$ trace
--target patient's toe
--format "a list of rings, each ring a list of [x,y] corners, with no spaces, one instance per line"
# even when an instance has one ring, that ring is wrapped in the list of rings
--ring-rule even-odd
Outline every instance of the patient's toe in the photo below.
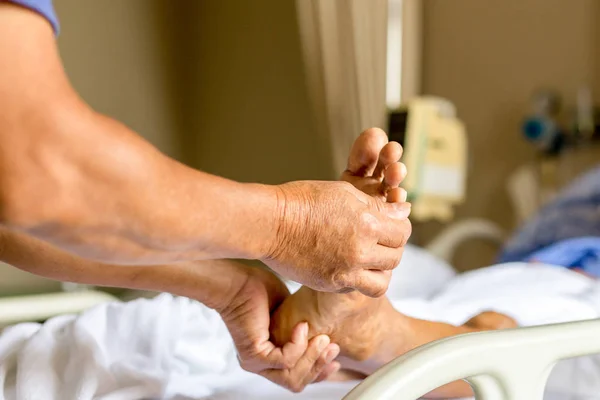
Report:
[[[380,129],[374,127],[363,132],[355,141],[351,150],[348,162],[348,170],[352,175],[365,177],[372,175],[379,162],[380,153],[388,141],[387,135]]]
[[[516,328],[518,325],[516,321],[512,318],[506,315],[499,313],[491,311],[487,311],[479,314],[467,321],[464,325],[474,329],[481,330],[494,330]]]
[[[379,154],[378,159],[377,167],[373,173],[374,178],[380,179],[384,176],[384,172],[392,165],[398,163],[402,155],[402,148],[399,143],[395,142],[389,142],[382,148]]]
[[[396,162],[387,166],[384,172],[383,179],[381,183],[380,190],[381,194],[387,194],[392,189],[398,188],[400,184],[404,178],[406,174],[406,167],[402,163]]]

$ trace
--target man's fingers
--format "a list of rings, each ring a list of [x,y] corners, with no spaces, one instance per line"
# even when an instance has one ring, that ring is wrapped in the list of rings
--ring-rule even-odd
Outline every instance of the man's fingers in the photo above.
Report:
[[[395,248],[377,245],[374,252],[373,256],[371,260],[365,264],[365,270],[383,272],[390,272],[398,266],[401,260],[404,251],[403,247]]]
[[[375,169],[372,174],[374,178],[378,179],[382,178],[386,169],[391,165],[395,163],[399,162],[402,155],[402,148],[400,144],[396,142],[389,142],[384,146],[379,154],[377,165]]]
[[[363,177],[372,175],[377,165],[380,153],[384,146],[389,142],[385,132],[378,128],[372,128],[365,131],[355,140],[349,156],[347,170],[351,175]]]
[[[276,346],[270,341],[265,344],[266,348],[261,351],[253,351],[256,355],[254,360],[248,360],[242,361],[242,367],[247,370],[253,372],[257,372],[266,368],[270,369],[281,370],[287,368],[292,368],[306,351],[308,346],[308,323],[302,322],[296,325],[292,331],[290,341],[280,348]]]
[[[377,208],[378,212],[374,214],[377,221],[372,227],[372,233],[377,237],[377,244],[388,247],[397,248],[405,245],[409,238],[412,232],[412,226],[408,218],[412,207],[410,203],[388,203],[380,201],[376,201],[372,204]],[[373,255],[377,258],[377,253]]]
[[[321,373],[317,377],[314,382],[315,383],[321,382],[328,379],[340,370],[341,366],[341,365],[338,361],[334,361],[330,364],[326,365]]]
[[[321,354],[318,359],[314,364],[310,372],[306,375],[305,380],[308,383],[312,383],[316,381],[319,377],[325,373],[324,379],[328,377],[332,372],[328,372],[332,363],[338,356],[340,352],[340,347],[336,344],[330,343],[326,348]]]
[[[379,222],[379,228],[377,233],[378,239],[378,244],[385,247],[397,249],[405,245],[407,242],[412,232],[412,226],[410,220],[407,218],[402,219],[382,218]],[[380,257],[378,253],[374,253],[374,257]],[[377,252],[379,252],[382,249],[377,249]],[[382,254],[380,258],[384,258]]]
[[[325,361],[330,361],[325,364],[321,371],[314,380],[313,383],[317,383],[329,379],[333,375],[339,371],[342,365],[337,361],[333,361],[339,354],[339,346],[331,343],[329,347],[335,346],[337,347],[337,351],[334,358],[332,353],[327,356]]]
[[[367,269],[359,272],[356,276],[355,286],[358,291],[369,297],[381,297],[387,291],[391,277],[391,272],[389,271],[371,270]]]
[[[320,374],[324,366],[323,364],[316,365],[319,359],[330,343],[329,337],[325,335],[320,335],[310,340],[307,350],[293,368],[280,370],[276,369],[263,370],[260,374],[273,382],[294,392],[299,392],[303,390],[306,385],[314,381]]]
[[[298,362],[291,372],[291,375],[294,380],[301,382],[302,387],[313,382],[319,375],[325,366],[338,356],[339,352],[339,346],[335,345],[331,347],[329,337],[325,335],[319,335],[309,341],[309,346],[303,357]]]
[[[308,323],[306,322],[299,323],[293,328],[290,341],[283,346],[282,350],[283,358],[282,362],[284,368],[293,368],[297,363],[306,351],[308,346]]]

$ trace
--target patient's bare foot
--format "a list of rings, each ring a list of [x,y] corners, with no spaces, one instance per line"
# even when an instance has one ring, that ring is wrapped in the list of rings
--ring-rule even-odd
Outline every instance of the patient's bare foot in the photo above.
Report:
[[[384,321],[386,315],[395,316],[395,312],[392,308],[387,299],[372,299],[358,293],[342,294],[321,293],[304,287],[287,299],[272,318],[272,333],[275,340],[285,342],[291,333],[289,324],[295,321],[308,321],[312,333],[319,332],[328,333],[333,343],[339,344],[344,350],[345,356],[351,359],[361,361],[374,358],[374,350],[381,348],[376,341],[382,341],[380,331],[389,331],[390,321]],[[406,167],[399,162],[402,154],[402,147],[397,143],[388,141],[387,135],[381,129],[373,128],[365,131],[355,141],[348,160],[348,165],[341,178],[367,194],[389,202],[406,201],[406,192],[398,186],[406,175]]]
[[[299,322],[308,321],[310,330],[309,337],[319,334],[328,334],[333,343],[339,344],[341,350],[340,354],[347,363],[357,364],[355,369],[361,372],[368,373],[399,355],[407,351],[414,346],[402,337],[409,330],[408,319],[403,315],[395,311],[386,297],[371,298],[356,292],[342,294],[318,292],[303,286],[299,291],[286,299],[272,317],[271,333],[276,343],[285,343],[291,335],[291,328]],[[395,338],[390,341],[390,335]]]
[[[342,368],[360,372],[367,375],[391,360],[421,345],[443,338],[460,334],[478,331],[512,328],[517,326],[516,322],[510,317],[494,312],[484,312],[474,317],[461,326],[455,326],[443,323],[421,320],[409,317],[395,310],[386,297],[370,298],[357,292],[342,294],[318,292],[303,286],[299,291],[287,298],[276,311],[271,320],[271,333],[276,343],[284,343],[290,340],[291,330],[298,322],[307,321],[310,327],[309,338],[321,334],[328,334],[333,343],[340,345],[340,359]]]
[[[344,294],[334,294],[318,293],[304,287],[281,306],[272,320],[272,332],[275,339],[284,342],[291,334],[289,323],[293,321],[309,321],[311,332],[328,332],[333,343],[343,344],[347,356],[357,360],[364,360],[373,356],[373,349],[379,348],[373,342],[385,314],[393,311],[386,299],[370,299],[358,293]],[[388,141],[387,135],[381,129],[373,128],[365,131],[354,142],[348,161],[348,165],[341,178],[367,194],[391,202],[406,201],[406,192],[398,186],[406,175],[406,167],[399,162],[402,154],[402,147],[397,143]]]

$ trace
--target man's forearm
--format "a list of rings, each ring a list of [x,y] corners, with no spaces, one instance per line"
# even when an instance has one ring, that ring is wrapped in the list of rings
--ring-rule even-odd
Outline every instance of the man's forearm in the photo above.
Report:
[[[100,263],[81,258],[60,250],[43,241],[6,229],[0,228],[0,260],[28,272],[51,279],[93,285],[166,292],[195,299],[212,308],[220,309],[231,300],[228,296],[232,296],[243,283],[247,275],[244,270],[246,266],[227,260],[198,261],[156,266],[135,266],[125,267]]]
[[[266,250],[263,246],[273,241],[276,231],[277,189],[264,185],[241,184],[194,170],[166,157],[121,124],[91,111],[80,105],[74,105],[78,110],[65,109],[71,116],[54,116],[53,127],[26,128],[40,133],[20,155],[31,155],[33,159],[10,160],[12,154],[6,154],[5,162],[10,163],[11,175],[2,180],[10,203],[5,206],[5,222],[9,228],[17,229],[82,256],[106,262],[144,264],[208,258],[260,258]]]
[[[218,257],[260,258],[276,229],[274,215],[277,199],[274,187],[240,184],[191,169],[167,157],[125,126],[90,109],[76,94],[64,73],[51,29],[39,16],[24,9],[0,2],[0,53],[7,62],[0,65],[0,224],[33,235],[79,255],[113,263],[157,263],[178,260]]]

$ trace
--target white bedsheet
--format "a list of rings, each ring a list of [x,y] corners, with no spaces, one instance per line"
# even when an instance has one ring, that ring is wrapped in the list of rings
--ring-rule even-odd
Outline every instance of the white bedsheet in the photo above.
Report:
[[[177,399],[341,399],[357,382],[332,383],[328,382],[311,386],[302,394],[294,395],[257,376],[247,373],[239,368],[229,334],[216,313],[193,301],[163,294],[155,299],[102,305],[77,316],[57,317],[43,324],[22,324],[6,329],[0,337],[0,400],[25,399],[82,399],[124,400],[156,398]],[[525,325],[595,318],[600,316],[600,287],[598,283],[558,267],[518,264],[504,265],[454,277],[449,267],[414,249],[409,249],[401,266],[396,270],[389,294],[396,308],[413,316],[459,324],[482,310],[494,310],[507,313]],[[560,363],[550,378],[549,386],[557,399],[593,399],[600,391],[600,365],[594,356]]]

